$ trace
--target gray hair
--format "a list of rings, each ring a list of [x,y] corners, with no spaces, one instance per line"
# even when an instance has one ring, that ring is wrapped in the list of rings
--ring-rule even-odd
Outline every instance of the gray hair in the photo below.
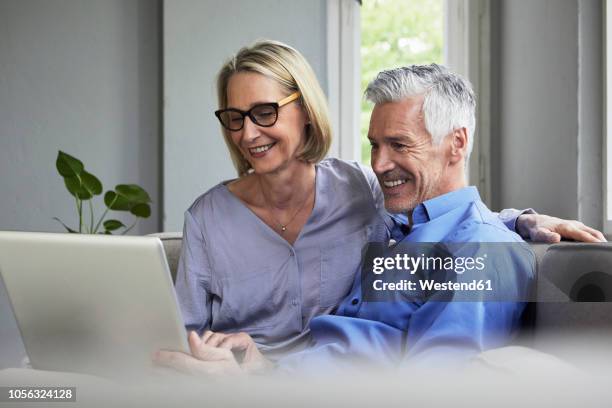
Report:
[[[475,96],[470,82],[440,65],[432,64],[430,65],[415,65],[382,71],[369,84],[365,92],[365,98],[375,104],[394,102],[424,94],[424,100],[422,110],[426,129],[430,134],[434,143],[439,144],[443,138],[454,130],[463,127],[467,128],[468,140],[466,165],[473,146],[473,136],[475,128]]]

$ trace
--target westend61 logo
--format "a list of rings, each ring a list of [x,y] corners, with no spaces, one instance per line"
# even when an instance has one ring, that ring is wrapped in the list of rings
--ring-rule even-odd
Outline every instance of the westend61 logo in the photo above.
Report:
[[[528,289],[535,273],[535,256],[527,244],[521,243],[403,243],[390,247],[382,243],[370,243],[362,261],[361,288],[364,301],[425,301],[429,300],[450,301],[529,301],[532,292]]]

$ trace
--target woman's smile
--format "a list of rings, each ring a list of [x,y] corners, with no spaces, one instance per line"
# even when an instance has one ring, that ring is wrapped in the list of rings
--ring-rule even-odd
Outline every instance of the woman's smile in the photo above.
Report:
[[[269,144],[248,148],[248,150],[252,158],[261,158],[267,155],[267,154],[276,144],[276,142],[274,142]]]

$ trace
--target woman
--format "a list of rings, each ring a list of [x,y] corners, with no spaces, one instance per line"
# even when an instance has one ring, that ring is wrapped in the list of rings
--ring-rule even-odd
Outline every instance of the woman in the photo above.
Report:
[[[225,339],[223,332],[247,332],[269,357],[304,347],[310,320],[317,315],[331,313],[349,291],[361,259],[361,250],[368,240],[382,240],[393,221],[384,214],[382,194],[373,171],[357,164],[335,159],[323,159],[329,149],[331,133],[324,95],[309,64],[296,50],[279,42],[263,41],[242,49],[224,65],[218,76],[217,87],[220,109],[215,113],[221,123],[224,137],[240,178],[216,186],[198,198],[185,214],[183,250],[177,276],[176,289],[187,329],[198,331],[205,343],[217,346]],[[528,219],[536,228],[538,220]]]
[[[183,252],[177,275],[176,288],[187,328],[201,333],[209,329],[214,332],[245,331],[267,352],[283,352],[300,347],[311,317],[332,311],[349,291],[361,258],[361,251],[373,226],[385,227],[378,211],[383,202],[375,175],[356,164],[334,159],[322,160],[330,147],[331,132],[324,95],[310,66],[296,50],[279,42],[265,41],[243,49],[222,68],[218,76],[219,118],[227,145],[240,178],[218,185],[197,199],[185,215]]]

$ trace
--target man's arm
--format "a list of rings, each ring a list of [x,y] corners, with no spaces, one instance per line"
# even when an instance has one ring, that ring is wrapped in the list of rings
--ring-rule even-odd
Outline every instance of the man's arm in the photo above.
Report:
[[[499,219],[511,230],[516,232],[524,239],[534,242],[556,243],[563,239],[585,242],[607,242],[603,234],[599,231],[574,220],[567,220],[536,213],[531,209],[522,210],[510,209],[504,209],[498,215]]]
[[[535,242],[542,242],[553,243],[560,242],[561,239],[567,239],[584,242],[607,242],[605,236],[599,231],[593,228],[586,226],[582,222],[574,220],[566,220],[545,215],[535,214],[524,214],[518,217],[517,224],[517,231],[524,239],[528,239]]]

